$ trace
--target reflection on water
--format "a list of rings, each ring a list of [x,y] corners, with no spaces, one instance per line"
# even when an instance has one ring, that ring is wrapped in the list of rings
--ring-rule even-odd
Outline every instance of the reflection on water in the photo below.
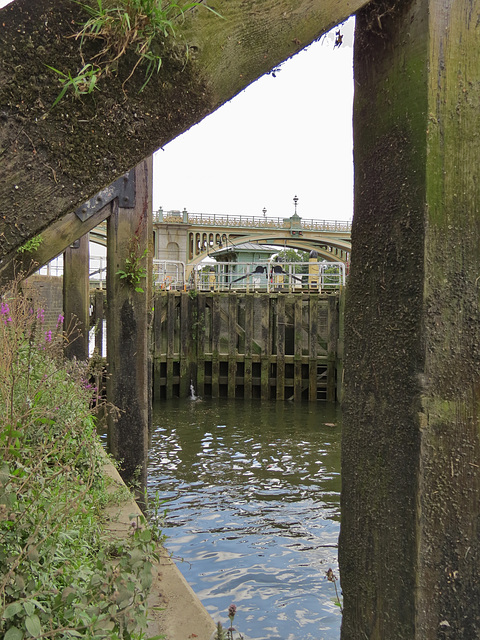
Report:
[[[332,405],[220,400],[193,401],[189,399],[164,402],[154,406],[154,426],[149,465],[149,494],[169,499],[165,531],[169,537],[166,547],[183,560],[178,566],[214,619],[227,623],[227,608],[233,601],[237,606],[236,627],[245,636],[256,639],[307,640],[335,640],[339,638],[341,615],[334,603],[334,585],[325,579],[325,572],[331,566],[337,574],[337,545],[340,511],[340,417],[338,409]]]

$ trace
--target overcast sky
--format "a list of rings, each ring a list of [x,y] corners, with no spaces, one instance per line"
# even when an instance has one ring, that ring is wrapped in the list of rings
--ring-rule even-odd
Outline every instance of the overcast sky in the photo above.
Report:
[[[353,91],[353,40],[354,18],[340,27],[344,37],[342,46],[334,49],[335,30],[282,65],[280,73],[264,76],[214,113],[157,152],[154,157],[154,209],[186,209],[191,212],[261,215],[264,207],[268,216],[291,216],[294,211],[293,197],[299,197],[297,212],[305,219],[350,220],[353,212],[353,170],[352,113]]]
[[[353,212],[353,154],[352,150],[353,44],[354,18],[340,27],[344,37],[342,46],[334,48],[336,29],[282,65],[278,73],[264,76],[214,113],[157,152],[154,157],[154,177],[153,208],[178,209],[193,212],[258,215],[266,208],[268,217],[287,217],[294,213],[293,197],[299,196],[297,213],[305,219],[350,220]],[[7,4],[8,0],[0,0],[0,7]]]

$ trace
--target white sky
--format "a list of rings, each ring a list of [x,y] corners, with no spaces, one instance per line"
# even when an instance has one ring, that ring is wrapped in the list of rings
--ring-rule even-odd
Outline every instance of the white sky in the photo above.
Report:
[[[236,97],[154,155],[153,207],[166,210],[186,208],[189,212],[260,215],[265,207],[268,217],[288,217],[294,213],[293,197],[299,196],[297,212],[304,219],[351,220],[353,212],[353,168],[352,115],[353,89],[353,41],[354,21],[353,17],[340,28],[344,37],[342,46],[334,49],[335,30],[282,65],[278,74],[264,76]],[[9,0],[0,0],[0,7],[5,6]]]
[[[153,207],[166,210],[186,208],[190,212],[261,215],[265,206],[268,216],[288,217],[294,213],[293,197],[298,196],[297,214],[306,219],[351,220],[353,213],[353,161],[352,120],[353,84],[353,40],[354,18],[340,27],[344,37],[342,46],[334,49],[335,30],[284,64],[274,78],[271,74],[264,76],[214,113],[157,152],[154,157],[154,178]]]

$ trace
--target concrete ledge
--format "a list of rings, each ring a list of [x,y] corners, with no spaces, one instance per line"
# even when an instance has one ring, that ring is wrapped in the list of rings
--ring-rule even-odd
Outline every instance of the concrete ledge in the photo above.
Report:
[[[154,567],[153,582],[148,599],[149,617],[147,636],[164,635],[166,640],[210,640],[215,630],[215,623],[163,547],[159,550],[160,560]],[[131,515],[141,515],[142,513],[136,502],[131,498],[117,504],[107,507],[105,529],[117,537],[126,537],[131,527]],[[112,464],[106,459],[104,474],[113,481],[108,491],[112,493],[126,487],[118,472]]]

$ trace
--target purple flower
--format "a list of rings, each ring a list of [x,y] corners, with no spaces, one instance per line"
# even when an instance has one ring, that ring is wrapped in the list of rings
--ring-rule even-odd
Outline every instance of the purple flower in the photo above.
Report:
[[[52,340],[52,332],[51,330],[47,330],[45,334],[45,341],[47,342],[51,342]]]
[[[40,320],[41,323],[43,323],[45,318],[44,315],[44,310],[45,309],[41,308],[37,310],[37,319]]]
[[[8,315],[10,312],[8,304],[4,302],[1,303],[0,311],[2,315]]]
[[[235,604],[231,604],[228,609],[228,616],[232,622],[234,618],[236,613],[236,609],[237,609]]]
[[[57,322],[57,326],[56,324],[57,329],[63,324],[64,320],[64,316],[61,314],[59,314],[58,317]]]

